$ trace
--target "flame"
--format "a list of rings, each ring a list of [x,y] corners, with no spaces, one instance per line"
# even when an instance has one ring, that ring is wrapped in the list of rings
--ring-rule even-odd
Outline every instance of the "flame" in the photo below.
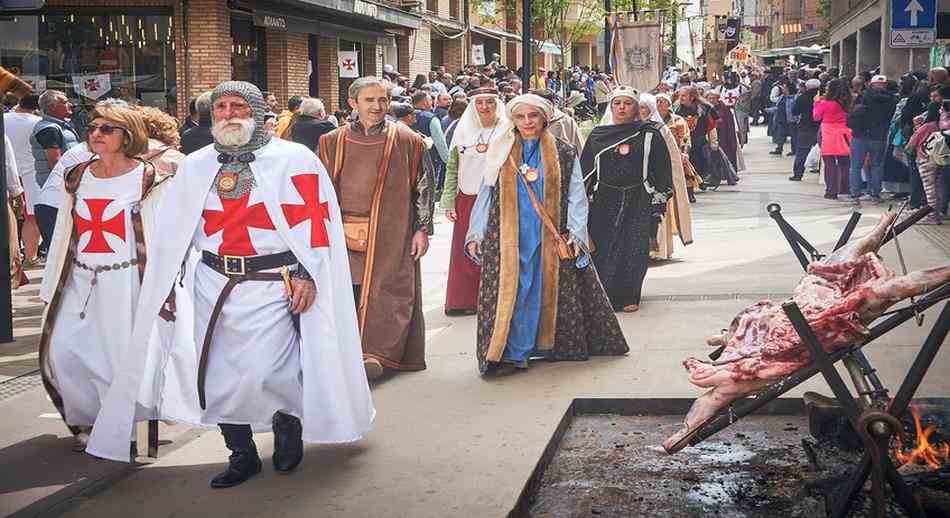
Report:
[[[930,425],[922,429],[920,412],[911,405],[910,410],[914,420],[916,436],[916,446],[908,452],[904,451],[900,435],[896,437],[895,457],[900,465],[911,464],[926,465],[933,469],[939,469],[950,457],[950,444],[943,442],[931,445],[930,438],[937,430],[935,425]]]

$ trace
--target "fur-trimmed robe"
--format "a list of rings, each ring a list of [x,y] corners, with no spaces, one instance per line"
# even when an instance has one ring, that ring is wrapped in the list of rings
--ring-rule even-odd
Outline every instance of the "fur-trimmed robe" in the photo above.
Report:
[[[593,265],[578,268],[574,259],[558,260],[554,239],[542,228],[541,312],[535,353],[553,360],[586,360],[589,355],[623,355],[629,349]],[[490,364],[501,361],[506,346],[518,288],[519,268],[519,210],[533,211],[532,207],[518,207],[517,169],[522,163],[522,141],[518,137],[491,193],[489,215],[481,247],[482,272],[478,303],[477,357],[480,371],[485,372]],[[568,206],[568,190],[576,156],[575,148],[545,132],[541,138],[541,157],[544,171],[543,206],[562,234],[567,232]]]
[[[667,145],[672,168],[673,196],[668,202],[667,209],[662,221],[657,226],[657,233],[656,237],[657,249],[651,250],[650,254],[652,259],[671,259],[674,248],[674,235],[678,235],[681,242],[685,247],[693,243],[691,207],[689,203],[687,190],[688,184],[684,164],[689,159],[681,154],[676,137],[668,127],[660,124],[659,129]]]

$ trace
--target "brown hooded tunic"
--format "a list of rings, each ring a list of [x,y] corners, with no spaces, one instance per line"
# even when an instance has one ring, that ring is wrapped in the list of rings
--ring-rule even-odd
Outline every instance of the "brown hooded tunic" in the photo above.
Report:
[[[348,251],[356,301],[364,358],[374,358],[386,367],[401,370],[425,370],[425,329],[421,303],[421,276],[418,262],[411,256],[411,242],[414,232],[421,230],[431,234],[433,197],[431,190],[431,180],[422,166],[424,147],[422,138],[404,125],[396,123],[396,133],[388,168],[383,175],[382,160],[390,122],[386,122],[366,133],[358,122],[346,127],[346,137],[341,165],[337,161],[337,143],[344,128],[323,135],[320,140],[320,158],[331,173],[343,216],[369,216],[369,243],[366,253]]]

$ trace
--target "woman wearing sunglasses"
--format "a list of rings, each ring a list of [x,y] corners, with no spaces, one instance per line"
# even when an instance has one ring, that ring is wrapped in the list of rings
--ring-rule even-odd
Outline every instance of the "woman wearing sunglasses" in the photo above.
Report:
[[[160,185],[165,176],[150,163],[137,158],[148,150],[148,132],[142,116],[136,109],[112,103],[99,103],[91,113],[86,144],[93,155],[92,159],[74,166],[65,173],[65,194],[58,217],[40,295],[48,303],[44,316],[40,348],[40,362],[45,385],[53,402],[77,440],[77,450],[83,449],[114,375],[122,351],[128,347],[134,310],[145,265],[144,250],[149,228],[152,223]]]

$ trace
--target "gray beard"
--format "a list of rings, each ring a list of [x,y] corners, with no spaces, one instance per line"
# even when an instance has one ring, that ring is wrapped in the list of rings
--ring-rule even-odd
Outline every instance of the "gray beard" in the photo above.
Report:
[[[254,133],[256,124],[252,118],[246,119],[230,119],[217,122],[213,125],[211,131],[214,138],[217,143],[223,146],[230,147],[240,147],[249,143]],[[241,127],[231,127],[234,123],[238,123]]]

